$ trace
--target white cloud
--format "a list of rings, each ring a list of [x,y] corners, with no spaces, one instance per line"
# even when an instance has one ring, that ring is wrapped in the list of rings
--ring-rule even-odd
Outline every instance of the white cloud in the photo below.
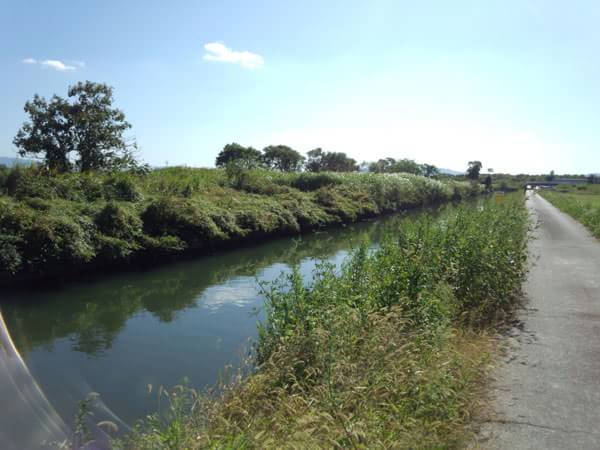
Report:
[[[66,71],[75,70],[76,68],[75,66],[66,64],[61,61],[57,60],[45,60],[40,63],[42,66],[51,68],[58,71]]]
[[[246,51],[235,51],[225,46],[225,44],[221,42],[214,42],[203,45],[207,53],[203,56],[205,60],[231,63],[238,64],[244,68],[253,69],[260,68],[264,63],[264,58],[257,54]]]
[[[65,62],[58,60],[41,60],[39,61],[33,58],[27,58],[22,60],[22,64],[39,65],[45,67],[50,68],[57,71],[71,71],[76,70],[77,67],[81,68],[85,67],[85,63],[81,61],[69,61]]]

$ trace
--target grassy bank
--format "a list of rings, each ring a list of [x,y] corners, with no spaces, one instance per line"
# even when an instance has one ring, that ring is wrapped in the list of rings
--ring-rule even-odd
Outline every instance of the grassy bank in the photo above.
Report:
[[[356,250],[339,272],[329,264],[320,265],[311,284],[295,273],[263,288],[266,296],[266,321],[260,327],[260,338],[256,348],[257,372],[226,387],[218,398],[199,396],[192,390],[181,387],[160,396],[168,398],[166,411],[142,422],[132,434],[117,443],[117,448],[153,449],[204,448],[454,448],[462,446],[469,437],[468,426],[477,404],[491,350],[491,340],[486,332],[513,309],[524,273],[527,215],[521,200],[500,205],[488,205],[482,208],[462,207],[440,220],[426,218],[403,224],[375,251],[369,251],[366,244]]]
[[[585,185],[581,186],[561,186],[555,190],[540,190],[541,195],[561,210],[570,215],[588,228],[594,236],[600,237],[600,185]]]
[[[315,173],[283,173],[257,170],[228,173],[224,170],[176,168],[154,170],[146,174],[120,173],[77,173],[49,176],[38,168],[0,169],[0,280],[6,282],[46,276],[71,276],[81,270],[142,262],[151,264],[185,253],[206,253],[218,248],[277,235],[292,234],[404,209],[472,196],[479,192],[479,186],[450,181],[442,182],[418,176],[399,174],[392,175]]]

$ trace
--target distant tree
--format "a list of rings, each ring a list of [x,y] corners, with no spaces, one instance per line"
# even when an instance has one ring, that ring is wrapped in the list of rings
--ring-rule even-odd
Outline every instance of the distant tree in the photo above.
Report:
[[[590,174],[587,178],[587,182],[590,184],[598,184],[600,180],[599,180],[598,176],[594,174]]]
[[[420,175],[422,174],[422,167],[417,163],[413,160],[408,159],[404,159],[396,160],[394,164],[391,165],[390,171],[394,173],[400,173],[398,172]]]
[[[262,159],[266,166],[272,169],[288,172],[293,172],[301,170],[305,158],[300,153],[285,145],[278,145],[274,146],[269,146],[263,149]]]
[[[421,172],[424,176],[429,177],[431,177],[439,175],[439,169],[434,165],[426,164],[422,164],[421,167]]]
[[[470,161],[468,164],[466,175],[468,179],[476,180],[479,179],[480,171],[482,167],[482,163],[479,161]]]
[[[348,157],[344,152],[325,152],[320,148],[318,148],[307,152],[307,157],[306,170],[313,172],[331,171],[340,172],[352,172],[358,170],[357,162],[353,159]]]
[[[483,183],[484,187],[485,186],[487,191],[491,191],[492,189],[492,178],[490,174],[489,174],[484,178]]]
[[[377,173],[398,173],[400,172],[420,175],[424,174],[427,169],[430,177],[437,173],[437,168],[434,166],[426,164],[422,165],[415,162],[414,160],[406,159],[395,160],[394,158],[385,158],[373,163],[369,166],[369,171]]]
[[[232,143],[224,146],[223,150],[218,155],[215,163],[217,167],[225,167],[234,162],[239,169],[250,169],[258,166],[261,162],[261,152],[251,147],[245,147],[236,143]]]
[[[376,162],[371,163],[369,166],[369,171],[376,173],[387,173],[391,172],[391,168],[394,163],[395,165],[395,159],[391,158],[387,158],[383,159],[380,159]]]
[[[20,156],[32,156],[41,158],[49,169],[60,172],[64,172],[75,168],[83,172],[101,169],[127,167],[136,164],[135,155],[136,143],[124,139],[124,132],[131,127],[122,111],[113,107],[113,89],[105,84],[87,81],[78,83],[68,88],[68,100],[55,95],[48,101],[38,95],[25,104],[24,110],[29,116],[29,121],[24,123],[13,141]]]
[[[551,170],[549,174],[545,177],[546,181],[553,181],[555,178],[555,171],[553,170]]]

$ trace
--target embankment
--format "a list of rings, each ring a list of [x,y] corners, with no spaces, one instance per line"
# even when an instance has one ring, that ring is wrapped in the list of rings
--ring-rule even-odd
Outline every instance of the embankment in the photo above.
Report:
[[[207,254],[216,249],[272,237],[303,232],[421,206],[462,199],[480,194],[480,186],[462,182],[442,181],[405,174],[383,175],[377,174],[289,173],[255,170],[228,177],[224,170],[179,168],[154,170],[147,174],[113,173],[70,174],[49,176],[37,168],[0,169],[0,283],[12,284],[38,278],[70,278],[85,271],[120,268],[126,265],[151,265],[183,255]]]

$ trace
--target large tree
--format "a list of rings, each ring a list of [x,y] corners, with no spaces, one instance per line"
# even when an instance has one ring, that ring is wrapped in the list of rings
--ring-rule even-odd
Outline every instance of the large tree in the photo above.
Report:
[[[467,178],[474,180],[475,180],[479,179],[480,171],[482,167],[482,163],[481,162],[476,160],[477,161],[469,161],[468,166],[466,174]]]
[[[305,159],[299,152],[285,145],[277,145],[275,146],[269,146],[263,149],[263,153],[262,158],[266,166],[272,169],[288,172],[292,172],[300,170]]]
[[[224,146],[223,150],[218,154],[215,163],[217,167],[224,167],[232,163],[236,163],[240,168],[247,169],[253,168],[259,165],[261,161],[261,152],[251,147],[245,147],[236,143],[232,143]]]
[[[24,110],[29,116],[29,121],[25,122],[13,141],[20,156],[30,156],[42,158],[47,167],[56,171],[63,172],[75,168],[82,171],[121,167],[135,162],[132,156],[135,148],[135,142],[126,140],[123,133],[131,127],[122,111],[113,107],[113,89],[105,84],[87,81],[80,82],[69,88],[67,100],[55,95],[49,101],[37,95],[25,104]]]
[[[338,172],[351,172],[359,170],[356,160],[349,158],[344,152],[325,152],[320,148],[318,148],[307,152],[308,159],[306,165],[306,170],[313,172],[333,171]]]

